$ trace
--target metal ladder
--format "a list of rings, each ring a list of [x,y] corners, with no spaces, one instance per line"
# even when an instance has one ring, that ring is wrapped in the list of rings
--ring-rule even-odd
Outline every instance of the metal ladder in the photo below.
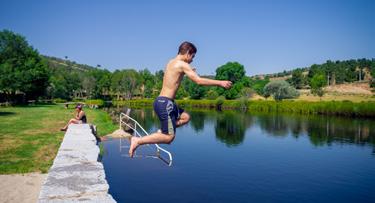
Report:
[[[120,113],[120,118],[119,125],[120,123],[120,128],[121,130],[123,125],[124,125],[133,130],[136,136],[141,137],[142,137],[142,135],[139,131],[143,132],[143,134],[147,136],[149,134],[136,120],[129,116],[130,112],[130,109],[128,109],[127,113]],[[156,154],[158,158],[165,162],[170,166],[172,165],[172,154],[168,151],[164,149],[157,144],[154,144],[157,150]],[[160,152],[163,152],[167,154],[169,158],[169,161],[168,161],[164,159],[160,156]],[[129,121],[132,121],[134,124],[134,126],[130,125]]]

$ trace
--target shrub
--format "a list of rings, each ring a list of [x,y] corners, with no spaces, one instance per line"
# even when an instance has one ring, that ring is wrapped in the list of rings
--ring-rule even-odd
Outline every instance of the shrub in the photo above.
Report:
[[[53,98],[53,103],[63,103],[67,102],[67,100],[59,98],[55,98],[54,100]]]
[[[241,97],[237,100],[238,102],[236,107],[242,110],[246,110],[248,106],[249,102],[249,101],[248,97],[244,96]]]
[[[220,110],[221,110],[221,108],[225,100],[225,97],[223,96],[219,96],[216,100],[215,104],[216,102],[216,108]]]
[[[248,98],[252,97],[255,93],[256,92],[252,89],[248,87],[244,87],[241,91],[241,95],[244,97]]]
[[[207,91],[206,96],[206,98],[210,100],[214,100],[218,98],[219,94],[213,89],[209,89],[211,90]]]
[[[323,88],[326,84],[325,76],[322,74],[317,74],[316,76],[315,74],[311,80],[310,84],[311,88],[311,93],[314,95],[319,95],[317,96],[322,97],[324,95],[324,91]]]
[[[270,81],[264,88],[264,95],[268,95],[266,96],[272,95],[276,101],[280,101],[284,99],[288,99],[295,98],[299,96],[299,92],[287,82],[285,81]]]
[[[97,100],[87,100],[85,101],[86,105],[90,106],[91,107],[96,107],[94,106],[99,107],[103,107],[104,105],[104,101],[100,99],[95,99]]]

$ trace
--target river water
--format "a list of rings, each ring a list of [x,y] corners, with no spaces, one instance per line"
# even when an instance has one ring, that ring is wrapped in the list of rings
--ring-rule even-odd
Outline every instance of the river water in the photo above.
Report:
[[[190,111],[191,123],[177,129],[176,138],[172,144],[162,146],[173,154],[172,167],[154,156],[156,150],[150,146],[142,146],[137,151],[138,156],[132,159],[127,156],[129,143],[126,139],[114,139],[104,142],[104,153],[102,160],[112,196],[119,202],[375,202],[375,120],[344,118],[321,116],[309,116],[277,114],[256,114],[233,111]],[[159,128],[158,119],[151,109],[133,110],[131,116],[137,119],[147,131],[152,132]]]

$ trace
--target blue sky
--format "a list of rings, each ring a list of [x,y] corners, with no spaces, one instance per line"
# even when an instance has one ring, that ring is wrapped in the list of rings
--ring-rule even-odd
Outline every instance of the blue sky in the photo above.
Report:
[[[323,63],[327,60],[341,60],[361,58],[375,58],[375,1],[356,0],[326,1],[321,0],[237,1],[200,1],[196,0],[184,1],[155,1],[149,0],[115,1],[75,0],[63,1],[34,1],[2,0],[0,4],[0,29],[8,29],[25,36],[30,44],[42,54],[63,58],[67,56],[76,62],[95,66],[99,63],[102,67],[112,71],[116,69],[133,68],[138,70],[146,68],[153,72],[164,68],[167,61],[175,56],[180,43],[186,40],[194,43],[199,50],[193,63],[199,74],[214,74],[217,67],[229,61],[236,61],[244,65],[247,75],[276,72]]]

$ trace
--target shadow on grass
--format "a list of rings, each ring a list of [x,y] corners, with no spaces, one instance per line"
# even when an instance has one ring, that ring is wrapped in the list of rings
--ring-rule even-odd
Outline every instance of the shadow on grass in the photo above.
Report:
[[[17,114],[14,112],[0,112],[0,116],[5,116]]]

